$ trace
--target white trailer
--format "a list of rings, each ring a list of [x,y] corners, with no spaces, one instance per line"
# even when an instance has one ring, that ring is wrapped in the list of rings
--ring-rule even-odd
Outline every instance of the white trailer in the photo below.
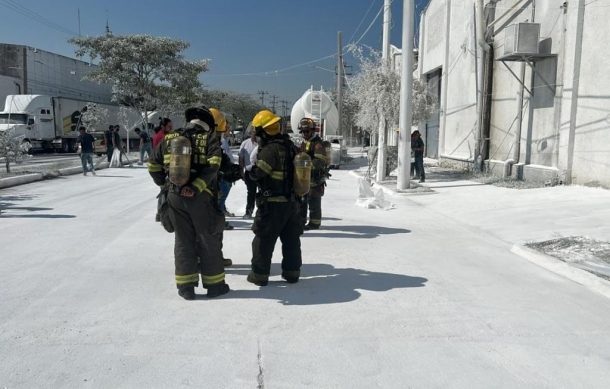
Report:
[[[60,150],[66,152],[76,152],[76,139],[78,135],[78,127],[83,125],[80,120],[81,112],[88,102],[71,99],[42,95],[8,95],[6,99],[4,109],[0,114],[0,131],[13,130],[13,136],[21,138],[25,146],[34,150]],[[118,124],[119,105],[96,104],[106,109],[108,113],[104,124],[100,125],[101,128],[87,128],[91,132],[100,132],[106,130],[109,124]],[[138,138],[136,134],[130,132],[129,137],[132,142]],[[127,139],[127,132],[123,129],[122,138]]]

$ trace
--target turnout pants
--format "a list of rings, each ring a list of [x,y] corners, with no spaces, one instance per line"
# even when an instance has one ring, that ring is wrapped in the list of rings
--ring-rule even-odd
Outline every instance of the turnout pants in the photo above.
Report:
[[[201,274],[202,284],[205,287],[224,282],[225,275],[222,260],[220,229],[217,224],[223,221],[217,214],[214,204],[215,199],[206,193],[202,193],[192,198],[184,198],[171,191],[168,196],[169,210],[169,215],[175,229],[175,245],[174,249],[175,261],[175,273],[177,286],[198,286],[199,274]]]
[[[255,235],[252,244],[252,270],[260,280],[267,280],[269,276],[273,251],[278,237],[282,242],[282,273],[295,277],[299,276],[302,263],[300,239],[303,229],[300,217],[298,213],[298,203],[294,201],[284,202],[278,202],[262,201],[258,206],[252,229]]]
[[[324,191],[324,186],[319,187],[311,188],[310,193],[308,194],[302,199],[300,212],[303,224],[307,224],[308,209],[309,211],[309,224],[320,226],[322,219],[322,213],[321,204],[322,198]]]

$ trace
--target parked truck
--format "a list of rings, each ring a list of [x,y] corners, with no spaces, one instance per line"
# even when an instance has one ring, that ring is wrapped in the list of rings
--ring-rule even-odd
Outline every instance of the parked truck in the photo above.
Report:
[[[13,136],[20,138],[25,147],[33,151],[55,151],[72,152],[76,151],[76,140],[78,136],[78,126],[83,125],[80,120],[82,111],[88,102],[58,97],[39,95],[7,95],[4,108],[0,115],[0,131],[13,130]],[[97,104],[107,110],[106,123],[100,125],[101,128],[88,128],[92,132],[100,132],[106,130],[109,124],[118,124],[119,105]],[[137,135],[130,130],[129,140],[133,145],[137,140]],[[127,131],[122,127],[122,138],[127,141]],[[133,123],[137,122],[137,113],[134,113]]]

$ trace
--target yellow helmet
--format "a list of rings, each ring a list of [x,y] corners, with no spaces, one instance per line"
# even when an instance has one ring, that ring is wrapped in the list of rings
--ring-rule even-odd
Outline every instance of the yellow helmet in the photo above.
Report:
[[[280,117],[275,115],[274,113],[269,110],[262,110],[256,114],[252,121],[252,125],[256,128],[257,127],[261,127],[269,135],[276,135],[280,133]]]
[[[209,110],[212,114],[214,118],[214,121],[216,125],[216,131],[219,132],[225,132],[226,130],[226,123],[227,125],[226,119],[224,115],[221,111],[216,108],[210,108]]]

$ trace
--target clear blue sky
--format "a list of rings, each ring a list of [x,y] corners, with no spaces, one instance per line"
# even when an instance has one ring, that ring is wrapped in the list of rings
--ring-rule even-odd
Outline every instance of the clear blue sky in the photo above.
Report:
[[[191,46],[187,53],[188,58],[207,58],[211,60],[211,69],[201,77],[204,84],[213,89],[227,89],[255,95],[258,90],[266,90],[292,103],[311,85],[332,89],[334,84],[334,73],[309,66],[298,67],[275,75],[241,76],[227,76],[226,74],[254,73],[280,69],[336,53],[337,31],[343,31],[344,42],[357,40],[367,28],[383,5],[383,0],[178,0],[169,1],[105,0],[78,1],[74,0],[49,1],[36,0],[0,0],[0,41],[7,43],[24,44],[73,57],[74,48],[66,42],[70,31],[78,32],[77,8],[80,8],[82,35],[98,35],[104,33],[106,17],[114,34],[132,34],[141,33],[178,38],[190,42]],[[394,0],[393,9],[392,43],[401,47],[402,0]],[[381,14],[361,42],[380,49],[382,19]],[[334,70],[335,58],[330,58],[313,65]],[[417,0],[417,10],[421,10],[429,0]],[[50,28],[48,21],[57,24]],[[42,16],[43,22],[35,21]]]

